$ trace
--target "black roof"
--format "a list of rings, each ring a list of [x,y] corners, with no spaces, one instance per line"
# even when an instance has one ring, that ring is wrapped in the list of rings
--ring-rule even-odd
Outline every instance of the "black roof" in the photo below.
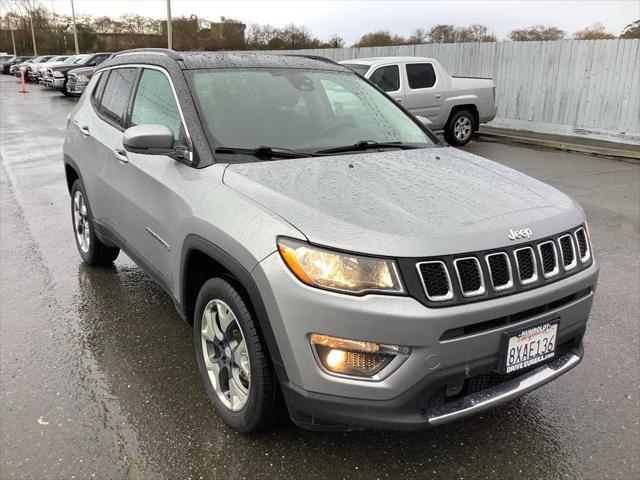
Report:
[[[135,49],[118,52],[110,59],[99,66],[101,67],[129,63],[138,63],[166,65],[167,61],[176,62],[184,69],[244,68],[284,68],[326,70],[352,72],[351,70],[324,57],[288,54],[271,54],[252,52],[235,51],[227,52],[220,51],[202,52],[179,52],[167,49]]]

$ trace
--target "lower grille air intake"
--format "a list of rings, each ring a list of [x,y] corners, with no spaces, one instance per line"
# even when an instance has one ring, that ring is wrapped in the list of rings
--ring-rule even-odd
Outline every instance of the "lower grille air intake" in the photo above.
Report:
[[[421,262],[417,265],[421,280],[426,293],[429,300],[434,301],[443,301],[453,299],[453,292],[448,271],[444,263],[440,261]]]
[[[458,278],[463,295],[466,297],[481,295],[485,293],[484,283],[479,261],[474,257],[465,257],[467,258],[456,259],[454,262]]]

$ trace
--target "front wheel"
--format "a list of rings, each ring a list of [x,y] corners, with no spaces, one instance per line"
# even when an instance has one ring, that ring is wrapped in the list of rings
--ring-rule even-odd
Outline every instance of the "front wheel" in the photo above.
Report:
[[[460,110],[451,117],[445,128],[444,133],[445,138],[450,145],[455,146],[462,146],[468,143],[471,139],[475,130],[476,130],[475,119],[472,113],[466,110]]]
[[[208,398],[224,421],[235,430],[242,432],[256,431],[264,427],[273,416],[276,404],[276,380],[267,351],[262,342],[255,322],[243,298],[231,284],[222,278],[212,278],[205,283],[200,290],[196,304],[194,323],[194,335],[196,354],[199,371],[205,386]]]

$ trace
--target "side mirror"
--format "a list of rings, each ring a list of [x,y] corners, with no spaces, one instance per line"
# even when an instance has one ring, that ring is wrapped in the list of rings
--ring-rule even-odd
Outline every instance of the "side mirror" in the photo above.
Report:
[[[432,122],[427,118],[423,116],[416,116],[417,119],[424,125],[428,127],[432,126]]]
[[[98,66],[97,65],[96,61],[92,61],[94,62],[90,62],[87,66],[92,67]]]
[[[163,125],[152,124],[129,127],[123,134],[123,145],[126,151],[151,155],[170,155],[175,153],[173,132],[167,127]]]

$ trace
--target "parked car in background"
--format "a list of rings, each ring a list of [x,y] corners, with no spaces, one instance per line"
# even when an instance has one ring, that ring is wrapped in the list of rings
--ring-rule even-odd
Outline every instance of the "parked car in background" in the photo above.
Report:
[[[0,64],[2,64],[4,62],[12,59],[16,57],[14,55],[4,54],[5,55],[0,55]]]
[[[582,361],[584,337],[598,275],[582,208],[563,192],[503,165],[445,145],[415,117],[353,71],[329,60],[238,52],[180,52],[156,49],[119,53],[99,68],[68,119],[63,153],[74,239],[81,259],[89,265],[110,265],[122,250],[165,288],[183,319],[192,324],[197,365],[209,399],[225,422],[240,432],[256,430],[276,418],[283,398],[294,423],[310,429],[389,428],[414,431],[459,419],[516,398],[561,376]],[[569,396],[546,392],[531,409],[515,407],[525,421],[536,421],[547,403],[564,403]]]
[[[4,61],[0,64],[1,70],[3,74],[11,74],[10,70],[12,66],[19,64],[34,57],[28,56],[18,56]]]
[[[26,69],[30,63],[32,63],[34,59],[35,58],[31,57],[30,58],[20,63],[16,64],[11,67],[10,71],[14,76],[19,77],[20,77],[22,72],[26,73]]]
[[[38,80],[40,84],[45,85],[45,81],[48,72],[51,68],[64,65],[70,65],[80,61],[83,55],[72,55],[63,60],[64,61],[49,62],[45,64],[39,69],[38,76]]]
[[[460,146],[469,142],[480,124],[491,121],[496,116],[495,95],[495,85],[492,79],[488,78],[463,77],[451,76],[439,62],[433,58],[415,57],[375,57],[348,60],[340,62],[375,84],[414,115],[428,118],[432,130],[444,130],[444,136],[451,145]]]
[[[80,67],[82,68],[77,68],[68,72],[66,90],[69,96],[80,96],[83,92],[91,79],[94,73],[98,67]]]
[[[44,56],[39,56],[34,59],[26,66],[25,71],[25,80],[30,81],[37,79],[37,69],[43,64],[47,62],[55,56],[51,55],[46,55]]]
[[[95,67],[111,56],[113,54],[103,52],[101,53],[85,54],[80,60],[72,64],[61,65],[47,69],[47,78],[44,84],[49,87],[59,90],[65,95],[70,95],[67,91],[68,72],[76,68],[83,67]]]
[[[30,67],[29,72],[29,81],[38,81],[41,77],[41,72],[52,66],[57,65],[61,63],[65,60],[69,58],[69,55],[58,55],[60,56],[55,56],[46,61],[37,64],[33,63]]]

